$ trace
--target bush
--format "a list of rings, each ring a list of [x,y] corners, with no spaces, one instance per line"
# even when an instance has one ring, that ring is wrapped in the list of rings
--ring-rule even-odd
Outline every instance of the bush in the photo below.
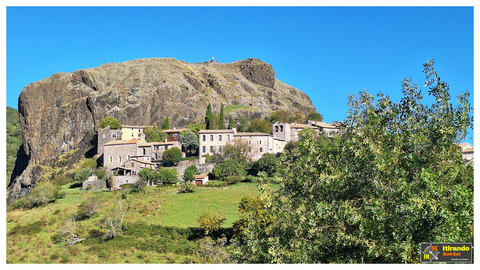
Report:
[[[61,186],[72,182],[73,180],[72,178],[64,174],[60,174],[62,175],[57,175],[53,178],[52,183],[57,186]]]
[[[237,161],[232,159],[222,161],[216,165],[212,172],[214,176],[217,180],[225,181],[228,176],[239,176],[244,175],[246,174],[243,165],[241,164]]]
[[[204,230],[206,236],[207,235],[214,233],[212,232],[218,231],[225,220],[225,217],[223,211],[219,211],[216,215],[210,212],[205,212],[201,215],[199,217],[197,220],[199,222],[200,226],[201,229]]]
[[[178,182],[178,174],[176,169],[174,168],[161,168],[159,171],[159,179],[161,183],[166,184],[174,184]]]
[[[130,183],[126,184],[119,185],[121,186],[119,187],[123,190],[133,189],[134,188],[134,184]]]
[[[97,161],[95,159],[89,158],[87,158],[83,160],[82,163],[81,167],[84,168],[85,168],[89,169],[97,167]]]
[[[78,182],[83,182],[89,178],[92,174],[92,171],[89,169],[84,168],[79,170],[75,173],[74,179]]]
[[[196,186],[192,184],[183,184],[185,185],[181,185],[177,193],[178,194],[191,193],[195,192],[196,188]]]
[[[222,182],[208,181],[205,186],[208,187],[223,187],[227,186],[227,182]]]
[[[78,219],[83,219],[92,217],[97,211],[100,206],[100,204],[98,198],[94,197],[92,197],[87,200],[83,201],[78,208],[77,213]]]
[[[26,199],[28,198],[23,198],[15,201],[10,204],[7,209],[8,209],[8,211],[15,210],[26,209],[30,207],[28,207],[29,203],[30,202]]]
[[[181,149],[177,147],[173,147],[173,148],[166,150],[163,154],[162,160],[165,162],[177,163],[181,161],[182,159],[182,153]]]
[[[51,182],[47,181],[43,182],[40,182],[36,184],[31,193],[27,196],[27,200],[34,206],[44,205],[60,197],[59,191],[58,190]]]
[[[107,176],[107,175],[106,171],[102,168],[97,168],[94,172],[94,176],[95,174],[98,178],[98,180],[106,180]]]

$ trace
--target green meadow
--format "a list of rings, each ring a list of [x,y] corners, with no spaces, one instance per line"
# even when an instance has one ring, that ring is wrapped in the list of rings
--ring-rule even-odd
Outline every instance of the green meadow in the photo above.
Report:
[[[238,219],[237,207],[243,196],[258,196],[257,183],[239,183],[224,188],[198,187],[194,193],[177,194],[178,187],[147,187],[146,193],[131,193],[127,194],[123,191],[82,191],[77,188],[71,189],[66,185],[62,189],[67,193],[66,197],[53,203],[27,210],[7,210],[7,263],[183,263],[195,247],[195,241],[203,237],[203,233],[199,228],[198,217],[205,212],[217,213],[222,210],[226,219],[222,227],[226,233],[231,232],[232,223]],[[103,239],[104,228],[100,226],[100,222],[107,213],[107,207],[99,207],[96,214],[91,217],[77,221],[79,225],[77,233],[86,240],[69,247],[58,237],[62,223],[76,216],[81,203],[89,200],[98,200],[101,206],[120,200],[126,201],[130,206],[123,223],[124,231],[122,235],[108,241]]]

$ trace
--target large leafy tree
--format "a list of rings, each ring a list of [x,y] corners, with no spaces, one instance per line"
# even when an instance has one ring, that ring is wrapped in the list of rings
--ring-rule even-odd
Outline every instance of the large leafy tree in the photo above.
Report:
[[[162,125],[162,129],[165,130],[170,129],[170,121],[168,117],[167,117],[163,120]]]
[[[145,135],[145,140],[148,142],[161,142],[165,141],[168,137],[168,136],[159,125],[155,124],[151,127],[145,127],[143,131],[143,132]]]
[[[248,132],[261,132],[269,134],[272,134],[272,124],[269,122],[265,120],[262,120],[258,118],[252,119],[247,129]]]
[[[104,128],[108,126],[110,126],[111,129],[121,129],[121,125],[118,119],[115,118],[111,116],[106,116],[108,117],[104,117],[99,124],[99,128]]]
[[[182,132],[182,146],[184,150],[189,156],[198,154],[197,153],[199,148],[199,139],[196,133],[191,130],[186,130],[188,131]]]
[[[339,141],[326,141],[307,129],[302,138],[294,147],[289,147],[282,159],[282,165],[284,178],[278,193],[274,193],[265,185],[261,187],[261,195],[257,201],[243,206],[240,213],[241,218],[236,224],[239,237],[236,241],[236,257],[239,262],[281,262],[294,263],[339,262],[343,263],[362,262],[372,263],[401,262],[415,263],[420,261],[419,247],[421,242],[473,242],[473,167],[464,163],[457,145],[466,135],[467,129],[473,127],[472,109],[468,101],[469,93],[459,94],[456,108],[451,104],[448,84],[440,79],[434,69],[433,60],[425,63],[426,85],[430,87],[429,93],[436,101],[430,106],[422,104],[422,96],[416,85],[412,85],[409,79],[404,80],[402,87],[403,98],[397,103],[391,101],[388,96],[380,94],[375,104],[373,96],[363,90],[357,98],[352,95],[349,99],[350,109],[341,129]]]

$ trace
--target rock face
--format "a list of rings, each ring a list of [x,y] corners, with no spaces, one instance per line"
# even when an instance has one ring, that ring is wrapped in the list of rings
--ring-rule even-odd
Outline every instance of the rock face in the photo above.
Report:
[[[248,109],[238,110],[233,113],[236,119],[245,116],[249,118],[265,116],[276,110],[286,109],[308,113],[315,110],[308,96],[300,91],[275,79],[275,73],[271,65],[257,59],[252,58],[225,64],[214,61],[202,63],[189,63],[172,59],[151,58],[134,60],[122,63],[109,63],[96,68],[80,70],[70,73],[59,73],[37,82],[31,83],[23,89],[19,97],[18,106],[23,138],[23,148],[19,152],[17,162],[7,194],[8,201],[15,200],[28,194],[37,180],[31,168],[56,158],[60,155],[75,149],[87,150],[93,146],[98,124],[104,116],[117,117],[123,125],[150,125],[168,116],[172,127],[181,127],[204,117],[207,105],[211,102],[213,111],[218,114],[222,102],[226,105],[244,105],[239,107]]]

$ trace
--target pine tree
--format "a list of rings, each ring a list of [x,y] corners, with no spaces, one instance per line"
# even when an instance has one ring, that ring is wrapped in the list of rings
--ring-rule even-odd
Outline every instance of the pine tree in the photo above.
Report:
[[[221,103],[220,114],[219,118],[218,127],[220,129],[225,129],[225,123],[224,108],[223,103]]]
[[[229,118],[228,129],[231,129],[235,127],[235,122],[232,115],[230,115]]]
[[[162,130],[170,129],[170,122],[168,117],[166,117],[163,122],[162,125]]]
[[[213,129],[213,113],[211,108],[211,104],[209,103],[207,107],[207,109],[205,119],[206,129],[208,130]]]

